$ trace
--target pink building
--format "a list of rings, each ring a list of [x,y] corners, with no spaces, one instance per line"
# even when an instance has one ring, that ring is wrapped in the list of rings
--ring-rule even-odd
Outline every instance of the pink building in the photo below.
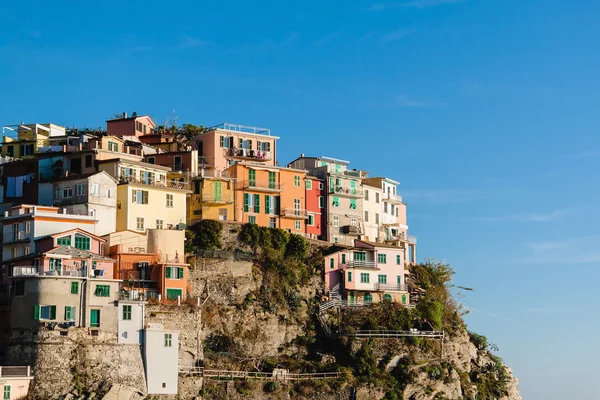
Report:
[[[408,289],[406,283],[409,272],[405,268],[405,260],[404,249],[397,246],[360,240],[356,240],[354,247],[334,246],[329,254],[325,256],[325,290],[331,294],[338,293],[350,302],[357,304],[368,304],[373,302],[394,301],[409,305]]]
[[[106,279],[113,279],[113,272],[115,260],[103,255],[103,245],[106,240],[78,228],[46,236],[36,240],[36,252],[11,260],[11,278],[22,276],[45,276],[100,277]]]
[[[119,137],[126,136],[133,136],[140,137],[140,136],[152,133],[156,125],[150,116],[145,115],[143,116],[138,116],[135,111],[130,118],[127,113],[123,113],[122,117],[116,118],[111,120],[107,120],[107,134]]]
[[[0,366],[0,392],[5,400],[13,400],[26,398],[29,389],[30,383],[33,379],[31,367],[27,366]]]

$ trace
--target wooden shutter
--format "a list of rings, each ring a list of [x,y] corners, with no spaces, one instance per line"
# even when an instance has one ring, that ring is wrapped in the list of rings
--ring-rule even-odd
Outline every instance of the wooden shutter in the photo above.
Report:
[[[148,191],[143,191],[142,194],[143,192],[143,197],[142,204],[148,204],[148,193],[149,195]]]
[[[170,280],[171,276],[171,267],[167,267],[166,270],[166,278],[169,278]]]
[[[39,320],[40,318],[40,306],[36,304],[35,306],[34,304],[34,320]]]
[[[249,194],[245,193],[244,196],[244,212],[248,212],[249,210]]]
[[[56,318],[56,306],[50,306],[50,318],[51,320],[55,320]]]
[[[184,268],[180,267],[179,269],[178,267],[178,277],[179,279],[183,279],[184,277]]]
[[[260,212],[260,195],[254,195],[255,205],[255,212],[258,213]]]
[[[270,214],[270,208],[271,200],[271,196],[267,195],[265,195],[265,214]]]

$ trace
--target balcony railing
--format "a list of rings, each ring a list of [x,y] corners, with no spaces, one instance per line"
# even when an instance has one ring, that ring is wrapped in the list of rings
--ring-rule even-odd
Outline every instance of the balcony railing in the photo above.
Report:
[[[336,186],[338,185],[329,188],[329,194],[338,195],[338,196],[359,197],[363,197],[364,193],[362,189],[353,188],[344,186]]]
[[[262,128],[258,127],[227,123],[223,123],[209,128],[207,129],[222,129],[231,131],[235,132],[255,134],[266,135],[270,136],[270,128]]]
[[[406,285],[398,284],[376,283],[374,285],[374,290],[377,291],[407,291],[407,287]]]
[[[363,230],[361,226],[353,225],[346,225],[341,227],[341,231],[343,234],[350,235],[359,235],[363,233]]]
[[[206,194],[202,196],[202,199],[203,203],[212,204],[229,204],[233,203],[233,195],[220,195],[210,194]]]
[[[198,176],[206,178],[231,178],[231,177],[228,171],[222,171],[214,169],[199,169],[199,171]]]
[[[225,150],[225,155],[232,157],[249,159],[261,161],[272,161],[272,153],[269,151],[255,150],[251,149],[237,148],[230,148]]]
[[[12,243],[20,241],[29,241],[31,238],[31,234],[24,231],[19,231],[17,232],[9,233],[3,235],[3,242],[6,243]]]
[[[306,210],[304,209],[285,208],[281,210],[281,216],[288,218],[297,219],[306,219],[308,218],[308,214]]]
[[[63,267],[52,270],[44,271],[43,268],[36,266],[14,266],[12,269],[12,277],[39,276],[58,276],[81,277],[85,277],[87,273],[87,269],[81,268],[71,269],[67,270]]]
[[[374,261],[351,260],[350,260],[339,264],[343,267],[350,268],[362,268],[379,269],[379,268],[378,264]]]
[[[417,244],[417,237],[413,235],[408,235],[408,240],[407,238],[408,243],[413,244]]]
[[[119,184],[127,184],[131,183],[142,184],[157,187],[167,187],[182,190],[189,190],[189,182],[169,181],[156,181],[146,180],[130,176],[127,177],[121,177],[119,180]]]
[[[384,201],[388,201],[396,203],[402,203],[402,197],[397,195],[385,193],[383,195],[383,199]]]
[[[244,180],[241,184],[243,189],[250,189],[260,191],[272,191],[277,192],[282,190],[282,185],[278,183],[270,182],[245,181]]]

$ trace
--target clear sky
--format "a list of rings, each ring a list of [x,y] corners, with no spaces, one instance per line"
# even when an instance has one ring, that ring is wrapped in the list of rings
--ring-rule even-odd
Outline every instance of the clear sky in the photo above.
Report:
[[[600,79],[600,1],[519,0],[279,1],[170,2],[165,1],[6,1],[0,2],[0,124],[50,122],[70,126],[100,126],[115,113],[125,111],[151,115],[160,123],[175,112],[179,122],[212,125],[223,121],[267,127],[280,137],[278,157],[283,165],[300,155],[327,155],[352,161],[351,166],[396,179],[408,205],[410,232],[419,237],[418,256],[447,260],[455,269],[458,284],[476,288],[463,301],[474,310],[467,318],[470,328],[488,336],[519,378],[524,399],[594,399],[599,359],[598,283],[600,276],[600,190],[594,179],[600,163]]]

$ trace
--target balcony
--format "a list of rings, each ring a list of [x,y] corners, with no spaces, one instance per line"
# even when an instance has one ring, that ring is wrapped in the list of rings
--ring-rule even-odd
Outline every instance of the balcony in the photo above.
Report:
[[[169,181],[153,181],[146,179],[146,180],[138,178],[131,176],[121,177],[119,180],[119,184],[141,184],[156,187],[170,188],[174,189],[183,190],[189,190],[189,182]]]
[[[359,235],[363,234],[363,230],[360,226],[352,225],[346,225],[341,227],[341,233],[348,235]]]
[[[202,196],[202,202],[205,204],[232,204],[233,202],[233,195],[222,195],[210,194],[206,194]]]
[[[362,198],[364,193],[362,189],[352,188],[344,186],[336,186],[338,185],[329,188],[329,194],[335,195],[338,196],[349,197]]]
[[[286,218],[297,219],[308,219],[308,214],[306,210],[304,209],[285,208],[281,210],[281,216]]]
[[[341,266],[347,268],[371,269],[375,269],[379,270],[380,269],[376,262],[375,261],[351,260],[350,260],[343,263],[339,262]]]
[[[407,240],[409,244],[412,244],[416,245],[417,243],[417,237],[412,235],[408,235],[407,234],[408,238]]]
[[[5,234],[3,236],[3,243],[10,243],[23,242],[30,241],[31,237],[31,234],[27,232],[23,231],[18,231],[13,233]]]
[[[271,151],[267,151],[239,148],[230,148],[225,150],[225,156],[234,158],[238,159],[242,159],[256,161],[269,161],[273,160]]]
[[[198,175],[202,178],[223,178],[227,179],[232,178],[229,173],[228,171],[222,171],[214,169],[204,169],[204,168],[199,170],[199,174]]]
[[[209,129],[221,129],[230,131],[235,132],[251,134],[265,135],[270,136],[270,129],[244,125],[228,123],[224,123],[208,128]]]
[[[391,202],[389,203],[401,204],[403,203],[402,198],[402,197],[397,195],[385,193],[383,195],[383,200],[386,201]]]
[[[377,291],[398,292],[407,291],[407,287],[406,285],[398,284],[376,283],[375,282],[373,291]]]
[[[271,182],[244,181],[240,184],[243,189],[248,189],[256,191],[271,192],[282,192],[282,185],[277,183]]]
[[[66,270],[64,268],[60,268],[50,271],[44,271],[43,268],[36,266],[14,266],[12,269],[12,277],[18,277],[41,276],[57,276],[80,277],[85,277],[88,269],[81,268]]]

